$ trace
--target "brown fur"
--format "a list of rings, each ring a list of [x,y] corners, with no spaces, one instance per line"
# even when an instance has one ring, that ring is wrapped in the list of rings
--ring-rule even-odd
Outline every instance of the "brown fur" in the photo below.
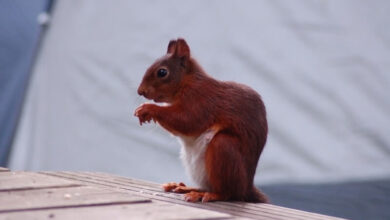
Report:
[[[258,93],[244,85],[232,82],[225,82],[219,81],[209,76],[190,55],[190,50],[184,39],[169,41],[167,54],[158,60],[147,70],[138,90],[139,94],[158,102],[168,102],[169,106],[159,106],[152,104],[145,104],[138,107],[135,114],[139,119],[141,124],[152,120],[157,121],[160,125],[173,134],[197,137],[211,127],[219,129],[206,148],[205,158],[207,177],[210,184],[210,192],[203,192],[187,187],[183,184],[177,184],[163,185],[166,191],[186,192],[186,201],[198,201],[235,200],[251,202],[267,202],[266,196],[256,189],[253,184],[253,180],[260,155],[266,142],[268,130],[265,107]],[[168,76],[161,78],[157,77],[157,71],[162,68],[168,70]]]

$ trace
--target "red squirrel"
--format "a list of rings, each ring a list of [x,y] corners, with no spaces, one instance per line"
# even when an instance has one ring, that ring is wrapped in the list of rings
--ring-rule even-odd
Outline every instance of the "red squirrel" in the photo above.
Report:
[[[167,53],[148,68],[137,91],[139,95],[158,103],[162,102],[168,104],[164,106],[153,104],[143,104],[136,109],[135,116],[139,118],[140,124],[153,120],[182,141],[182,160],[192,178],[199,188],[191,188],[182,183],[168,183],[163,185],[163,189],[167,192],[185,193],[185,200],[191,202],[225,201],[232,200],[250,202],[268,202],[267,196],[254,187],[253,181],[258,161],[266,142],[268,129],[265,106],[259,94],[247,86],[233,82],[225,82],[217,80],[208,75],[190,54],[190,49],[185,40],[180,38],[176,40],[171,40],[168,45]]]

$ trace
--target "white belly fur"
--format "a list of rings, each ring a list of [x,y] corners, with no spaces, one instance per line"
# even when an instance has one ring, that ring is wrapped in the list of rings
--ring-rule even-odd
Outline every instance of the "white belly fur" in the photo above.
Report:
[[[209,185],[208,180],[205,168],[205,154],[207,147],[209,143],[217,132],[215,129],[208,129],[198,137],[178,136],[182,144],[181,153],[181,158],[184,165],[188,173],[194,182],[203,190],[209,190]]]

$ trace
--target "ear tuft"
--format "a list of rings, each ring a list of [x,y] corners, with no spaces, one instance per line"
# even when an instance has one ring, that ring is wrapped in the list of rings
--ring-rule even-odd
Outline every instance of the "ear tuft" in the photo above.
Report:
[[[177,42],[176,40],[176,46],[174,54],[174,56],[187,59],[190,57],[190,49],[185,40],[181,38],[178,38]]]
[[[168,53],[173,54],[175,52],[176,48],[177,41],[175,40],[171,40],[168,45],[167,52]]]

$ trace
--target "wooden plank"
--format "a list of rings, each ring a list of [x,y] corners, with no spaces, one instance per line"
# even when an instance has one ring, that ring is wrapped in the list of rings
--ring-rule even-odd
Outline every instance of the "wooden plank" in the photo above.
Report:
[[[133,188],[139,188],[141,193],[146,193],[149,191],[154,192],[151,194],[158,195],[163,194],[161,184],[154,183],[141,180],[132,179],[120,176],[113,175],[105,173],[93,172],[62,172],[75,175],[79,174],[84,175],[84,178],[88,178],[90,180],[100,181],[103,178],[107,180],[111,180],[116,182],[118,184],[122,183],[125,184],[134,185]],[[329,216],[298,210],[277,206],[270,204],[258,204],[238,202],[219,202],[219,204],[223,204],[223,206],[231,206],[234,208],[246,209],[247,211],[254,210],[258,211],[259,209],[263,209],[265,208],[272,211],[281,212],[281,209],[285,213],[292,214],[297,216],[310,217],[316,216],[319,219],[325,218],[329,220]],[[173,193],[169,193],[170,197],[176,198],[177,199],[181,199],[182,195]]]
[[[0,167],[0,172],[9,172],[10,170],[8,168]]]
[[[21,190],[33,189],[42,188],[67,187],[78,186],[81,184],[80,183],[76,183],[69,180],[66,180],[62,178],[58,178],[41,174],[28,172],[0,172],[0,191]]]
[[[111,205],[107,206],[74,208],[60,209],[42,210],[7,213],[0,213],[0,219],[33,219],[47,219],[66,220],[73,219],[77,220],[96,219],[142,219],[233,219],[232,215],[217,212],[168,203],[162,202],[152,202],[150,203],[143,203],[127,205]]]
[[[304,211],[281,207],[270,204],[258,204],[238,202],[220,202],[216,203],[209,203],[207,206],[218,209],[235,212],[243,212],[243,214],[265,215],[269,217],[272,216],[274,220],[278,218],[285,219],[291,219],[292,216],[298,219],[341,219],[339,218],[333,217]],[[141,192],[145,193],[150,190],[154,195],[158,195],[165,196],[178,199],[182,202],[182,195],[174,193],[163,193],[160,184],[150,183],[143,184],[143,180],[136,180],[118,176],[115,176],[110,179],[114,179],[118,183],[131,184],[135,184],[138,189],[138,187],[142,188]],[[107,174],[98,174],[90,172],[86,172],[82,174],[89,176],[92,176],[96,178],[100,176],[107,180],[108,180],[111,175]],[[183,203],[188,204],[187,201]],[[202,205],[206,204],[196,203]]]
[[[220,202],[201,204],[203,203],[189,203],[182,200],[182,195],[171,193],[163,193],[159,184],[145,183],[139,180],[135,180],[122,177],[112,176],[105,174],[97,174],[86,172],[61,172],[59,173],[47,173],[45,174],[60,176],[82,182],[92,184],[100,185],[108,187],[115,187],[141,194],[143,196],[152,199],[180,204],[184,205],[212,210],[216,210],[221,212],[228,213],[234,216],[252,218],[279,219],[341,219],[339,218],[297,210],[285,208],[280,208],[276,206],[268,204],[255,204],[231,202]]]
[[[103,188],[99,188],[91,186],[79,186],[81,187],[58,188],[40,189],[16,191],[8,191],[0,192],[0,212],[11,212],[27,210],[45,209],[49,209],[69,207],[91,206],[113,204],[133,203],[150,202],[150,200],[143,197],[136,196],[127,192],[120,191],[116,191],[113,189]]]
[[[281,207],[270,204],[258,204],[238,202],[218,202],[216,203],[209,203],[206,208],[210,208],[217,210],[224,210],[227,212],[239,212],[247,217],[255,215],[256,216],[262,216],[266,215],[267,218],[278,219],[290,219],[293,217],[296,219],[342,219],[338,218],[304,211]],[[151,193],[154,195],[172,198],[179,200],[183,205],[183,203],[187,205],[192,203],[183,202],[182,195],[174,193],[166,193],[162,192],[161,185],[159,184],[147,182],[143,184],[144,181],[140,180],[130,179],[129,178],[102,173],[82,172],[64,172],[66,173],[76,175],[84,175],[84,178],[88,178],[90,180],[94,180],[100,182],[103,177],[106,181],[113,180],[117,184],[124,183],[122,184],[130,185],[135,188],[140,190],[141,193],[146,194]],[[205,204],[195,203],[195,205],[199,205],[204,208]]]
[[[91,180],[100,181],[103,177],[106,181],[110,180],[114,181],[118,184],[122,183],[125,184],[134,185],[134,188],[139,188],[141,193],[146,193],[150,190],[155,195],[163,194],[161,184],[154,183],[141,180],[127,178],[125,177],[113,175],[105,173],[93,172],[62,172],[65,173],[75,175],[79,174],[84,175],[83,177]],[[282,210],[286,213],[289,213],[300,216],[307,216],[308,214],[311,216],[316,215],[320,219],[324,217],[329,218],[329,216],[325,216],[320,214],[307,212],[288,208],[277,206],[270,204],[260,204],[237,202],[218,202],[226,206],[230,206],[247,209],[248,210],[258,210],[260,205],[262,209],[265,208],[279,212]],[[173,198],[181,199],[182,195],[173,193],[168,193],[171,197],[173,194]]]
[[[151,199],[162,201],[170,202],[183,205],[217,211],[227,213],[239,217],[251,218],[258,219],[277,219],[281,220],[292,219],[300,219],[290,215],[286,216],[282,214],[274,215],[267,212],[259,212],[258,210],[254,210],[256,211],[239,208],[233,208],[223,205],[216,203],[193,203],[185,202],[182,198],[182,194],[170,193],[164,193],[158,185],[159,184],[155,184],[156,186],[151,188],[148,186],[143,186],[139,184],[133,185],[134,180],[130,179],[129,183],[123,183],[113,182],[112,178],[105,176],[99,178],[99,175],[91,175],[91,173],[77,172],[58,172],[54,173],[52,172],[48,174],[59,176],[63,176],[75,180],[79,180],[87,182],[90,184],[94,184],[103,185],[109,187],[115,187],[135,192],[136,193],[141,193],[141,195]],[[139,180],[136,181],[140,182]]]

